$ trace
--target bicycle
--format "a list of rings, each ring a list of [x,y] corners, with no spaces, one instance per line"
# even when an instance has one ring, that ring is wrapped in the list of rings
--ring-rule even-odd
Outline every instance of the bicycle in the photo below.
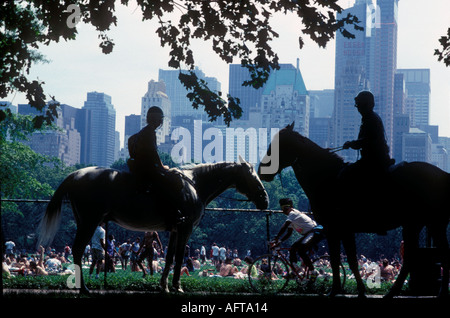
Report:
[[[305,266],[297,266],[290,262],[288,257],[284,256],[284,252],[290,251],[290,248],[271,245],[269,244],[272,253],[262,255],[256,258],[254,262],[250,265],[248,275],[249,281],[252,288],[255,292],[262,294],[275,294],[279,293],[285,289],[291,279],[295,279],[300,288],[312,287],[318,276],[318,272],[316,268],[313,273]],[[346,276],[345,268],[341,262],[340,267],[341,286],[344,287]],[[328,257],[329,256],[317,256],[312,259],[313,264]],[[308,252],[308,257],[315,255],[311,248]]]

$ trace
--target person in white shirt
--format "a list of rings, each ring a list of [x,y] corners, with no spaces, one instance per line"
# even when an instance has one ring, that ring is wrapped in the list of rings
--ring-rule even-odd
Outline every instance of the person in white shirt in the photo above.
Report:
[[[212,261],[213,265],[217,265],[219,262],[219,248],[216,243],[213,243],[212,248]]]
[[[16,246],[14,242],[10,240],[5,243],[5,252],[6,256],[8,256],[13,255],[14,257],[15,246]]]
[[[318,224],[306,214],[299,211],[293,208],[292,200],[288,198],[282,198],[279,202],[284,214],[287,215],[287,219],[274,239],[273,244],[277,245],[286,240],[291,236],[294,229],[302,236],[291,246],[289,258],[291,263],[296,264],[297,262],[297,253],[300,255],[306,267],[312,272],[314,268],[311,260],[307,254],[308,251],[324,238],[322,226]],[[284,237],[280,238],[284,233]]]
[[[200,257],[203,265],[205,263],[206,259],[206,249],[204,245],[201,246]]]
[[[96,267],[96,278],[98,278],[100,270],[100,267],[104,258],[104,251],[106,250],[105,241],[105,231],[104,229],[105,223],[103,223],[97,227],[95,231],[91,241],[91,245],[92,263],[90,267],[89,274],[91,276],[95,267]]]

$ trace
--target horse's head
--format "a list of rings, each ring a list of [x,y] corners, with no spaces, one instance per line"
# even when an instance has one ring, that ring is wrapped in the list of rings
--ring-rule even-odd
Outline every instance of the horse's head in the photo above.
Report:
[[[258,168],[258,174],[262,180],[271,182],[276,175],[282,171],[285,168],[292,165],[297,159],[293,149],[292,137],[299,134],[293,130],[294,122],[293,123],[280,130],[274,137],[267,151]]]
[[[241,177],[236,184],[236,189],[240,192],[245,195],[255,204],[257,208],[263,210],[268,208],[269,198],[267,193],[252,164],[248,163],[239,156],[239,173]]]

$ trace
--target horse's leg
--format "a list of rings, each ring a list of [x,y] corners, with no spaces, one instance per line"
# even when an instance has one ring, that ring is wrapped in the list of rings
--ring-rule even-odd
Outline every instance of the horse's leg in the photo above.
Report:
[[[406,278],[410,271],[410,265],[414,260],[412,259],[415,251],[417,253],[418,244],[418,240],[421,229],[421,227],[411,226],[404,226],[402,232],[403,232],[404,248],[404,257],[402,267],[398,276],[395,282],[388,293],[386,294],[384,298],[391,298],[398,295],[400,292],[406,279]]]
[[[355,277],[357,283],[358,295],[360,298],[365,297],[365,287],[363,282],[359,271],[356,251],[356,247],[354,234],[352,234],[347,236],[343,239],[343,243],[349,265],[349,266]]]
[[[332,235],[328,234],[327,239],[329,248],[331,267],[332,267],[333,279],[332,288],[328,296],[333,297],[340,293],[341,291],[340,272],[339,268],[340,264],[340,238],[336,235]]]
[[[77,226],[77,230],[72,250],[74,263],[76,266],[74,271],[80,271],[80,275],[75,276],[80,278],[80,285],[79,283],[81,293],[89,293],[89,289],[85,286],[82,269],[82,258],[86,246],[89,242],[93,235],[98,224],[96,223],[85,224],[80,222]]]
[[[446,230],[448,226],[447,222],[443,221],[429,226],[430,233],[434,239],[434,243],[439,253],[439,259],[441,263],[443,272],[442,276],[441,285],[438,297],[443,298],[448,297],[449,275],[449,244],[447,239]]]
[[[177,239],[177,232],[173,231],[172,231],[170,235],[168,247],[166,256],[165,261],[165,266],[162,275],[160,283],[161,288],[163,292],[169,293],[168,281],[168,277],[170,270],[171,265],[173,264],[173,260],[174,256],[176,243]]]
[[[177,242],[175,254],[175,263],[173,279],[173,287],[179,292],[183,292],[180,282],[181,268],[183,261],[186,245],[192,231],[192,229],[185,226],[182,226],[183,230],[179,229],[178,232]]]

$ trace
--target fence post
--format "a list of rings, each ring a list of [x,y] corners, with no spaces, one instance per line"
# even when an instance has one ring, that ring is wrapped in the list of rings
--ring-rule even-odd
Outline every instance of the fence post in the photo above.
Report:
[[[104,263],[104,288],[106,291],[107,287],[107,280],[108,262],[108,258],[107,260],[108,255],[107,251],[108,247],[107,245],[108,235],[108,221],[105,221],[105,242],[104,240],[105,245],[105,249],[104,254],[105,252]]]
[[[267,212],[266,215],[266,226],[267,242],[267,252],[270,253],[270,251],[269,244],[268,244],[270,241],[270,224],[269,226],[270,216],[271,212]]]

